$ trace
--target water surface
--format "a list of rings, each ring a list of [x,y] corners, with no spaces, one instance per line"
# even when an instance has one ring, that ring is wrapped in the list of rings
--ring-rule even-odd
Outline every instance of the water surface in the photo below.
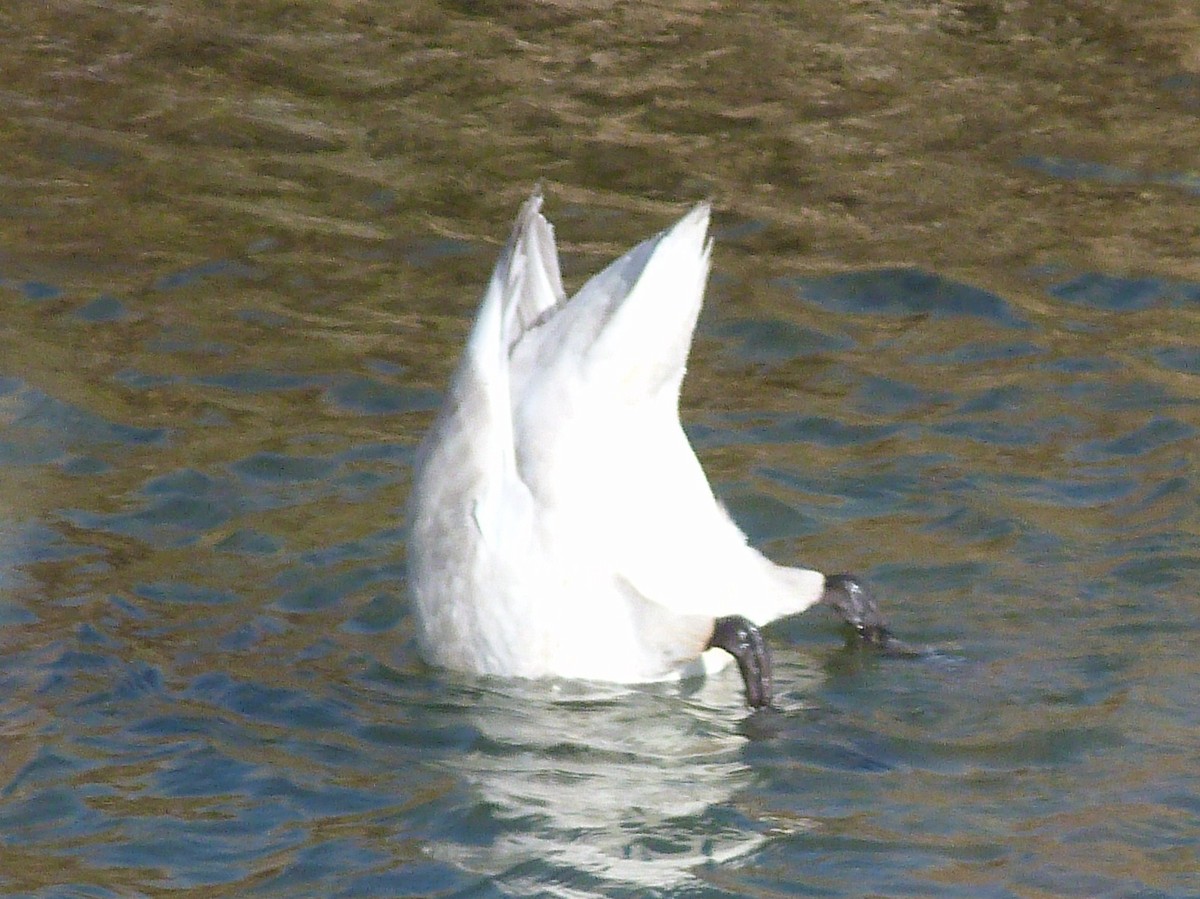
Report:
[[[707,4],[260,4],[245,10],[64,1],[0,14],[5,45],[0,226],[0,893],[16,896],[1195,896],[1200,889],[1200,775],[1197,640],[1200,287],[1197,168],[1200,24],[1189,4]],[[883,659],[845,646],[835,621],[817,612],[772,626],[779,708],[748,716],[735,677],[641,689],[474,680],[423,667],[405,591],[403,510],[413,460],[512,215],[540,179],[573,285],[701,199],[714,199],[717,246],[709,298],[684,390],[684,421],[719,494],[756,543],[780,561],[858,572],[877,587],[899,636],[940,649],[921,661]]]

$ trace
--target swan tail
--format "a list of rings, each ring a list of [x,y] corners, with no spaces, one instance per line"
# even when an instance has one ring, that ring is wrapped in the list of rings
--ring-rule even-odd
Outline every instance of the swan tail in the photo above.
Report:
[[[475,527],[486,540],[501,532],[507,508],[520,501],[512,491],[524,491],[517,471],[513,422],[514,388],[510,359],[512,350],[525,333],[565,301],[552,226],[541,214],[542,196],[538,190],[525,202],[515,222],[510,239],[498,259],[467,340],[465,353],[451,384],[448,402],[429,442],[440,447],[446,466],[456,465],[474,476],[472,511]]]
[[[539,190],[524,203],[515,223],[511,236],[495,267],[467,344],[467,355],[486,372],[498,367],[505,368],[512,348],[528,330],[535,326],[554,309],[565,302],[565,298],[552,226],[540,212],[543,198]]]

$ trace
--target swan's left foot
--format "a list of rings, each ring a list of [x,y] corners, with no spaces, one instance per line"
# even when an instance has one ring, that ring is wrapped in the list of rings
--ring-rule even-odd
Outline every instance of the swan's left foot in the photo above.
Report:
[[[736,661],[744,681],[747,701],[753,709],[770,705],[772,690],[771,662],[769,650],[758,628],[749,620],[741,616],[727,616],[716,619],[712,636],[707,648],[718,648],[730,653]]]

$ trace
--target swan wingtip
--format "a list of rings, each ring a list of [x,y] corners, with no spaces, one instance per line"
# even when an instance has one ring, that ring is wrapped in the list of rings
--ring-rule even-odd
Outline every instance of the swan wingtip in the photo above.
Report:
[[[694,230],[702,236],[705,252],[711,246],[712,240],[709,233],[711,225],[712,207],[712,199],[705,199],[693,205],[689,211],[682,216],[670,230],[684,232]]]

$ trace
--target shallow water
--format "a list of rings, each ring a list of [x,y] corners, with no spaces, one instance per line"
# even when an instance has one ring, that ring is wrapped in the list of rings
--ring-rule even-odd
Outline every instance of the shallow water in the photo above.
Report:
[[[0,13],[6,49],[0,179],[0,894],[22,896],[1193,896],[1200,892],[1200,709],[1196,702],[1200,285],[1197,167],[1200,23],[1188,3],[754,5],[257,4],[249,10],[62,2]],[[573,284],[704,196],[715,198],[717,244],[709,298],[685,387],[684,420],[718,492],[756,543],[780,560],[861,573],[877,588],[899,637],[938,650],[922,659],[885,659],[846,646],[834,620],[815,612],[771,627],[779,708],[748,716],[735,676],[641,689],[471,680],[428,669],[416,659],[404,582],[403,510],[412,460],[513,213],[540,178]]]

